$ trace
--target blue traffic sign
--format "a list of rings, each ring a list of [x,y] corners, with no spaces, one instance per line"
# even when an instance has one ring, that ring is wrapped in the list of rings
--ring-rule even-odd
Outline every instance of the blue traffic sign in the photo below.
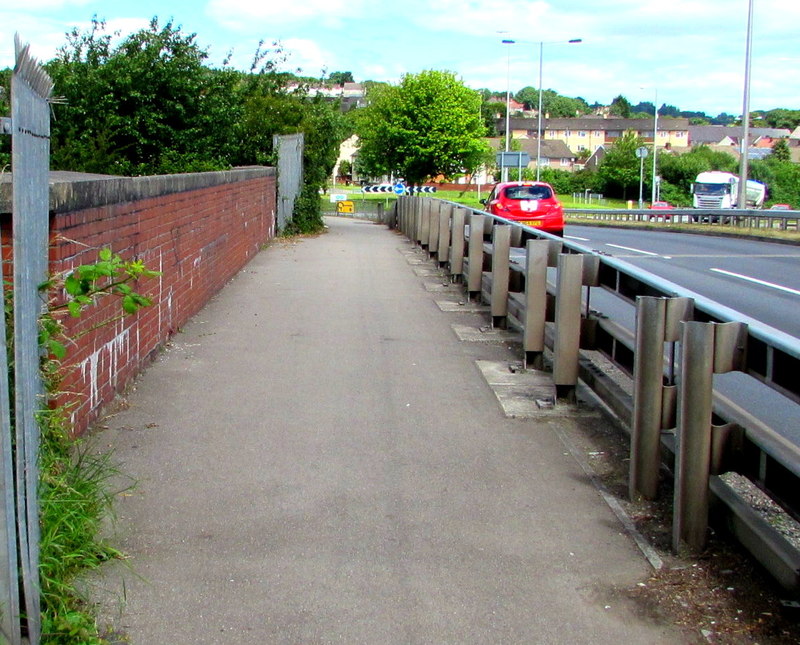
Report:
[[[394,185],[393,192],[398,195],[402,195],[406,193],[406,188],[403,182],[399,182]]]

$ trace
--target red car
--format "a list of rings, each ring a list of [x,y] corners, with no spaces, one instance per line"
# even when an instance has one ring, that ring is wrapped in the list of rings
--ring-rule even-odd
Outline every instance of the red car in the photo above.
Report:
[[[654,201],[649,207],[649,209],[660,210],[670,210],[674,208],[672,205],[665,201]]]
[[[482,201],[488,212],[497,216],[557,235],[563,236],[564,226],[564,217],[562,204],[556,199],[555,193],[550,185],[543,182],[524,181],[500,183],[495,186],[487,199]]]

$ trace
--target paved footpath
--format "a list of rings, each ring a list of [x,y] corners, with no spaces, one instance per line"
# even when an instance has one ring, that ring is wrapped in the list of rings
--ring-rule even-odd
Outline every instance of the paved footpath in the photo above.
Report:
[[[109,608],[117,630],[134,645],[314,643],[413,644],[419,643],[648,644],[687,642],[681,633],[644,616],[614,590],[633,587],[650,574],[649,566],[559,439],[554,415],[540,420],[507,419],[474,363],[477,359],[509,360],[509,348],[501,344],[459,342],[450,324],[481,320],[475,314],[442,313],[402,252],[412,248],[404,238],[380,225],[330,218],[327,234],[295,242],[277,241],[258,255],[177,337],[130,391],[127,409],[107,419],[102,438],[139,486],[118,502],[117,542],[129,556],[129,570],[110,569],[102,582],[112,595],[124,588],[125,606]]]

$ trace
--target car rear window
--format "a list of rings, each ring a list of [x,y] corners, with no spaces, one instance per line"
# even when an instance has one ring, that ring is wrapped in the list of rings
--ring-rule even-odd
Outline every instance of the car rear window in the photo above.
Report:
[[[505,189],[505,198],[513,200],[548,199],[552,197],[552,190],[547,186],[510,186]]]

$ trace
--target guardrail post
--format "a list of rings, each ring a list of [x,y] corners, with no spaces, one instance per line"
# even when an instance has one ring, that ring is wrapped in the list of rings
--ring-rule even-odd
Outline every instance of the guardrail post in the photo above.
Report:
[[[492,235],[492,282],[490,298],[492,326],[506,328],[507,322],[510,268],[509,264],[510,254],[511,225],[494,225]]]
[[[467,290],[470,297],[476,292],[480,295],[483,266],[483,236],[485,215],[472,214],[469,219],[468,273],[467,276]]]
[[[405,230],[404,213],[404,203],[402,197],[398,197],[396,204],[396,223],[397,229],[405,235],[407,235],[407,231]]]
[[[464,262],[465,230],[465,224],[467,211],[462,208],[455,208],[453,214],[452,221],[451,242],[450,265],[450,274],[453,281],[457,280],[463,271]]]
[[[523,337],[524,367],[532,366],[536,369],[543,369],[543,355],[545,347],[546,304],[547,300],[546,282],[550,242],[546,240],[528,240],[526,244],[525,306],[525,315]]]
[[[453,209],[452,205],[440,201],[439,222],[439,232],[438,236],[439,240],[438,247],[437,259],[440,264],[446,263],[449,259],[451,230],[451,220]]]
[[[414,238],[413,219],[411,216],[411,209],[408,197],[404,196],[399,198],[400,209],[401,229],[404,234],[413,242]]]
[[[425,223],[426,219],[425,212],[425,201],[423,197],[416,195],[411,197],[412,198],[416,215],[416,238],[419,245],[421,247],[427,246],[427,237],[425,233]]]
[[[735,370],[743,363],[747,325],[740,323],[717,324],[688,321],[683,326],[678,425],[676,434],[673,547],[677,552],[684,544],[692,550],[699,551],[705,547],[707,536],[709,497],[709,479],[712,463],[712,402],[713,374]]]
[[[422,218],[421,223],[421,245],[428,248],[430,244],[431,230],[431,221],[432,213],[431,200],[426,197],[417,197],[421,203]]]
[[[554,363],[553,377],[558,398],[574,401],[577,382],[581,324],[581,294],[583,267],[583,256],[575,254],[560,254],[558,258],[555,317]]]
[[[636,344],[634,358],[634,403],[630,450],[629,496],[634,499],[638,493],[648,499],[655,499],[657,492],[660,463],[660,439],[662,415],[664,360],[663,356],[664,348],[666,300],[658,297],[640,296],[636,302]]]
[[[647,296],[639,296],[636,302],[636,343],[634,357],[634,405],[631,434],[630,455],[629,495],[633,500],[638,494],[648,499],[654,499],[657,495],[661,459],[660,440],[662,430],[674,427],[675,409],[675,389],[673,385],[673,356],[668,366],[668,377],[665,385],[664,358],[664,342],[676,342],[679,338],[680,321],[688,320],[693,302],[690,298],[663,298]]]
[[[439,221],[441,201],[430,198],[425,198],[429,206],[430,218],[428,251],[431,258],[438,254],[439,246],[439,236],[440,230]]]
[[[512,228],[510,242],[512,247],[519,248],[522,246],[522,237],[523,231],[522,227],[518,226],[513,226]]]

